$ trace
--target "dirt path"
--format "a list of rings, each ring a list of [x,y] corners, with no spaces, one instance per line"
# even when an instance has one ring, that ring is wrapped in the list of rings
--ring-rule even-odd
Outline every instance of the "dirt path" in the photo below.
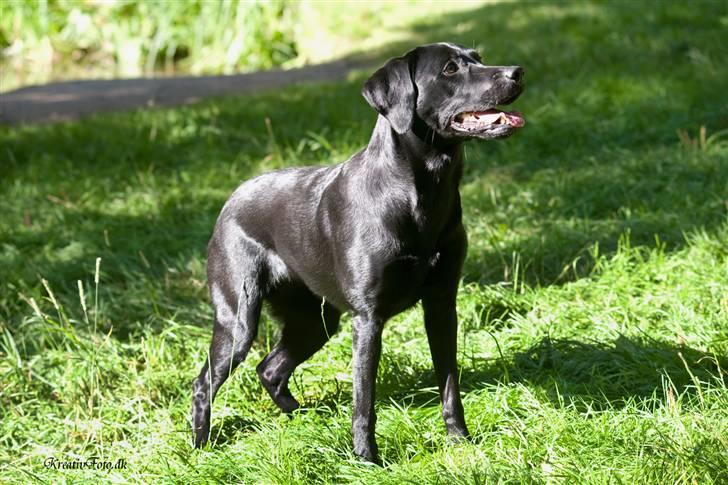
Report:
[[[345,79],[352,70],[365,67],[371,63],[362,59],[353,60],[346,59],[290,70],[275,70],[225,76],[179,77],[81,81],[61,82],[23,88],[0,94],[0,123],[14,125],[24,123],[42,123],[71,120],[93,113],[128,110],[141,107],[182,105],[193,103],[208,97],[272,89],[300,82],[331,81]]]

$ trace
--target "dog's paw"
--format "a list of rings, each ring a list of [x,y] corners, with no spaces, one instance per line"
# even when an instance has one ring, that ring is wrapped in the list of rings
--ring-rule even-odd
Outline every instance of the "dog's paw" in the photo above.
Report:
[[[208,407],[200,409],[199,407],[193,406],[191,421],[191,425],[193,436],[193,447],[197,449],[204,447],[208,441],[210,432],[210,412]]]
[[[450,442],[457,444],[471,442],[471,437],[468,430],[464,427],[457,428],[448,430],[448,438]]]
[[[378,455],[378,448],[375,441],[373,439],[367,440],[365,439],[357,443],[355,438],[354,449],[354,453],[359,460],[363,461],[378,465],[381,465]]]

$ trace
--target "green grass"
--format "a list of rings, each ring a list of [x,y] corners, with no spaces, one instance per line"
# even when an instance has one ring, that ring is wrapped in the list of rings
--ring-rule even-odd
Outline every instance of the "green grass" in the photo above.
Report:
[[[445,437],[419,308],[404,313],[387,324],[378,384],[378,438],[385,467],[371,467],[355,460],[349,448],[351,331],[349,318],[325,348],[296,372],[291,388],[310,411],[281,417],[259,384],[253,368],[276,340],[276,327],[267,317],[250,357],[224,386],[214,407],[212,446],[193,452],[187,420],[192,380],[206,356],[212,317],[205,287],[205,245],[220,207],[241,179],[282,166],[340,162],[367,141],[375,116],[358,93],[365,74],[343,83],[293,87],[273,93],[217,100],[190,107],[104,116],[70,124],[1,129],[0,140],[0,474],[3,481],[93,482],[398,483],[725,483],[728,479],[728,216],[728,96],[726,92],[728,8],[720,3],[495,4],[407,26],[407,42],[389,44],[380,54],[393,54],[421,41],[449,39],[480,47],[487,61],[525,65],[528,88],[514,107],[525,113],[528,125],[507,141],[469,144],[462,193],[470,246],[459,297],[461,382],[472,443],[452,445]],[[63,460],[94,457],[129,462],[126,471],[47,470],[42,463],[50,456]],[[95,282],[96,258],[101,258],[98,286]],[[85,311],[79,299],[79,279],[83,287]]]

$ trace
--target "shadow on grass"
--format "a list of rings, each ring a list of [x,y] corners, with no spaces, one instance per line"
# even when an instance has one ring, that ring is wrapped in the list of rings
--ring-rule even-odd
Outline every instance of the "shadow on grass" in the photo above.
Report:
[[[252,419],[245,418],[237,414],[229,416],[225,416],[220,422],[213,422],[213,427],[210,436],[210,447],[219,447],[241,440],[240,435],[250,434],[259,431],[259,423]]]
[[[684,231],[715,226],[724,218],[722,193],[728,176],[728,166],[718,163],[717,145],[699,150],[680,147],[674,131],[707,125],[709,134],[728,127],[724,113],[728,97],[720,81],[726,77],[720,18],[728,14],[726,5],[716,2],[681,4],[632,3],[496,4],[445,16],[413,26],[405,42],[389,45],[379,55],[398,54],[419,43],[447,39],[480,48],[487,62],[525,65],[529,86],[516,106],[527,114],[529,125],[517,137],[500,143],[469,143],[462,203],[471,229],[471,248],[465,269],[466,279],[489,283],[501,280],[514,252],[520,254],[527,284],[550,284],[577,278],[590,269],[584,250],[597,241],[605,252],[613,250],[621,233],[629,229],[634,244],[652,244],[656,233],[672,250],[682,244]],[[172,314],[200,322],[197,306],[206,297],[204,287],[184,285],[183,280],[204,280],[204,270],[186,268],[204,261],[205,245],[221,205],[240,180],[279,166],[340,161],[366,142],[375,117],[358,92],[363,78],[343,83],[295,87],[278,92],[209,102],[192,108],[101,117],[78,123],[0,131],[8,162],[3,169],[3,210],[12,220],[1,240],[0,268],[7,277],[0,307],[0,315],[13,322],[25,314],[16,293],[39,288],[38,274],[48,278],[66,301],[77,301],[75,279],[91,279],[96,256],[104,258],[102,288],[114,297],[108,305],[120,335],[141,321],[146,325],[161,325]],[[582,256],[576,270],[563,276],[563,269]],[[178,284],[166,284],[170,267]]]
[[[703,352],[684,345],[677,345],[654,339],[621,336],[612,342],[582,342],[577,340],[544,338],[528,349],[503,358],[487,360],[472,359],[464,362],[461,377],[462,394],[480,390],[487,385],[497,383],[526,383],[530,387],[540,388],[555,406],[575,405],[579,410],[600,410],[624,407],[629,401],[673,399],[684,393],[691,397],[699,396],[705,383],[717,383],[716,379],[725,380],[728,358]],[[411,392],[418,390],[436,388],[434,373],[431,369],[422,368],[409,372],[383,367],[380,371],[378,386],[381,399],[392,399],[421,405],[427,403],[439,406],[439,399],[432,393]]]
[[[514,355],[509,373],[512,380],[540,384],[554,403],[568,402],[573,399],[577,406],[581,403],[596,408],[613,406],[631,399],[667,398],[662,392],[675,392],[673,397],[684,392],[694,397],[701,392],[700,386],[723,378],[728,358],[703,352],[684,345],[676,345],[654,339],[642,339],[620,336],[614,342],[608,343],[544,339],[526,351]]]

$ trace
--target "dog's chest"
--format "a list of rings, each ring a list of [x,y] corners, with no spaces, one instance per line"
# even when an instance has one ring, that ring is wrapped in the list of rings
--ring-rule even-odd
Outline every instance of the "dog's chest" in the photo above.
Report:
[[[395,248],[388,255],[386,267],[403,268],[409,276],[424,276],[430,269],[436,265],[440,257],[439,243],[450,226],[454,215],[453,208],[457,201],[454,194],[450,193],[441,197],[421,196],[412,201],[410,210],[399,214],[397,220],[389,226],[389,238]]]
[[[371,288],[374,298],[377,303],[378,312],[388,317],[396,314],[415,304],[421,296],[421,290],[431,269],[436,265],[440,258],[440,252],[435,252],[428,254],[413,254],[404,252],[389,258],[380,268],[380,274],[375,278],[376,284]]]
[[[390,261],[385,267],[384,271],[390,279],[395,280],[396,287],[404,290],[410,288],[419,288],[431,269],[435,267],[440,258],[440,252],[436,251],[426,255],[408,254],[403,254]]]

